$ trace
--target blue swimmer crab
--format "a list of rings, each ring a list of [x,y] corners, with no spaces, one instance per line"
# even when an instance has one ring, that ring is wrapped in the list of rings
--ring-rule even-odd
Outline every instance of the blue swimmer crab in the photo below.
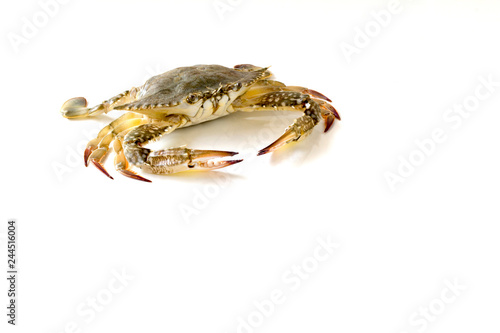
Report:
[[[225,167],[242,161],[241,159],[225,160],[220,158],[237,155],[235,151],[197,150],[181,147],[153,151],[143,146],[179,128],[195,125],[239,111],[245,112],[271,110],[303,111],[303,115],[295,120],[280,138],[258,152],[258,156],[268,153],[292,141],[297,141],[307,136],[323,117],[326,133],[336,119],[341,120],[339,115],[326,96],[314,90],[297,86],[289,86],[271,79],[272,73],[266,68],[245,64],[229,68],[217,65],[200,65],[178,68],[150,78],[143,86],[132,88],[107,100],[92,108],[88,108],[86,99],[82,97],[73,98],[65,102],[60,110],[65,118],[77,118],[90,117],[114,110],[127,112],[101,130],[95,139],[89,141],[84,153],[85,167],[91,162],[108,177],[113,179],[105,169],[102,162],[107,154],[111,143],[116,156],[114,162],[116,170],[125,176],[138,180],[150,182],[130,169],[130,164],[152,174],[170,174],[193,169],[209,170]]]

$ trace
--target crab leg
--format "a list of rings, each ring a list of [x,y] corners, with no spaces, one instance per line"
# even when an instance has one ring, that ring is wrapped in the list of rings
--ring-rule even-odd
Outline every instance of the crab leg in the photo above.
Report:
[[[133,87],[133,88],[117,95],[91,108],[87,108],[87,100],[83,97],[77,97],[70,99],[64,103],[61,109],[62,115],[67,118],[80,118],[93,116],[108,112],[112,110],[116,106],[131,102],[135,100],[138,92],[138,88]]]
[[[99,133],[97,137],[89,142],[85,150],[84,157],[85,165],[87,166],[89,161],[93,163],[97,168],[110,178],[113,179],[105,169],[102,164],[103,160],[108,153],[111,142],[117,138],[120,133],[124,133],[137,126],[149,122],[149,120],[140,115],[132,113],[126,113],[102,129]]]
[[[328,99],[324,95],[309,89],[301,87],[284,87],[277,85],[262,86],[251,89],[239,100],[232,104],[236,111],[276,110],[304,111],[303,115],[295,120],[293,124],[288,127],[283,135],[271,144],[259,151],[258,155],[262,155],[273,151],[292,141],[297,141],[307,136],[318,123],[321,116],[325,121],[325,132],[329,130],[335,118],[340,119],[339,115],[333,107],[322,99],[324,99]],[[265,92],[270,90],[272,92]],[[319,97],[320,99],[312,97]]]
[[[85,166],[88,166],[89,156],[97,149],[99,144],[104,137],[113,131],[115,134],[120,133],[115,130],[119,125],[131,119],[140,118],[144,116],[130,112],[128,112],[116,119],[108,125],[101,129],[96,138],[89,141],[85,150],[84,154],[84,158]]]
[[[172,115],[162,122],[144,124],[133,129],[124,137],[123,144],[123,148],[117,143],[115,147],[118,156],[114,163],[119,172],[128,177],[144,181],[149,181],[139,176],[129,169],[129,163],[134,165],[150,173],[157,174],[170,174],[192,169],[213,170],[228,166],[243,161],[241,160],[224,160],[218,161],[213,159],[216,159],[236,155],[236,152],[209,150],[196,150],[183,147],[172,148],[154,151],[143,146],[187,124],[188,120],[184,116]]]
[[[115,156],[114,164],[117,171],[126,176],[135,179],[147,182],[151,182],[150,180],[143,177],[130,170],[130,166],[125,156],[121,140],[121,139],[116,139],[113,143],[113,148],[116,155]]]
[[[325,100],[329,102],[332,102],[329,98],[322,94],[312,89],[307,88],[298,86],[286,86],[286,87],[282,89],[285,91],[293,91],[302,93],[307,94],[313,97],[320,99]]]
[[[253,86],[250,90],[245,93],[244,98],[247,99],[255,97],[259,95],[266,94],[271,92],[284,91],[290,91],[297,92],[310,95],[312,97],[330,102],[332,101],[329,98],[322,94],[312,89],[307,88],[298,86],[287,86],[279,81],[271,80],[261,80],[257,85]]]

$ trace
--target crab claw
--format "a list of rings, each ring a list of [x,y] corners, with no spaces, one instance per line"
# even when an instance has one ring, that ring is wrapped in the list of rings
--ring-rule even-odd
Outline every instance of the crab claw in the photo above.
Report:
[[[316,97],[325,100],[329,102],[332,102],[329,98],[319,92],[316,91],[312,89],[307,89],[305,92],[314,97]]]
[[[325,122],[325,128],[324,132],[326,133],[329,130],[333,123],[335,118],[334,116],[330,114],[326,114],[322,113],[321,115]]]
[[[233,156],[239,153],[238,152],[211,150],[198,150],[181,147],[179,148],[172,148],[163,150],[155,151],[148,157],[148,163],[154,168],[160,168],[165,167],[169,169],[169,173],[174,173],[192,169],[209,170],[219,169],[225,167],[241,162],[243,159],[233,160],[216,160],[218,159]]]
[[[330,104],[326,103],[321,103],[321,108],[324,110],[329,112],[333,114],[336,119],[341,120],[340,116],[336,109]]]
[[[260,156],[274,151],[288,143],[296,139],[297,136],[293,128],[289,128],[284,134],[275,141],[266,147],[262,149],[258,152],[257,156]]]
[[[336,117],[339,121],[341,119],[339,114],[335,108],[330,104],[318,99],[312,99],[315,101],[320,105],[321,111],[321,115],[325,122],[325,128],[324,132],[328,131],[332,125]]]
[[[108,150],[107,148],[99,148],[94,150],[93,150],[89,157],[88,156],[87,164],[89,160],[90,161],[102,172],[108,177],[112,180],[113,178],[107,171],[101,163],[101,162],[107,154]],[[86,152],[87,154],[87,148],[86,150],[85,154]]]
[[[298,141],[308,136],[318,121],[306,114],[303,115],[303,116],[296,119],[293,124],[288,127],[284,134],[275,141],[266,147],[262,149],[258,152],[257,156],[263,155],[273,151],[293,141]]]
[[[187,164],[188,168],[193,168],[197,167],[204,170],[213,170],[218,169],[232,165],[243,161],[242,159],[234,160],[222,160],[218,161],[214,159],[216,159],[233,156],[238,154],[238,152],[227,151],[209,150],[198,150],[190,149],[189,154],[191,159],[189,163]]]
[[[92,147],[87,146],[84,152],[84,163],[86,168],[88,165],[88,161],[89,157],[95,148],[93,150]]]
[[[87,168],[89,160],[89,159],[93,152],[98,148],[98,144],[100,141],[100,139],[96,138],[94,139],[89,141],[84,152],[84,163]]]
[[[113,179],[113,178],[107,171],[101,163],[100,163],[96,160],[91,160],[94,165],[108,177],[111,179]]]
[[[338,113],[335,109],[334,107],[327,103],[324,103],[324,106],[326,106],[326,108],[322,106],[323,111],[321,113],[323,120],[324,118],[325,124],[325,129],[324,131],[325,133],[329,130],[333,123],[336,117],[340,121],[340,117]]]
[[[238,160],[218,161],[211,161],[199,162],[198,165],[199,167],[204,169],[207,170],[213,170],[222,168],[238,163],[243,161],[243,159],[238,159]]]
[[[190,152],[191,158],[195,161],[204,161],[212,159],[228,157],[233,156],[238,154],[238,152],[227,151],[209,150],[197,150],[191,149]]]
[[[146,182],[150,182],[151,183],[152,181],[141,176],[130,170],[126,170],[127,169],[123,170],[118,170],[121,174],[127,177],[138,180]]]

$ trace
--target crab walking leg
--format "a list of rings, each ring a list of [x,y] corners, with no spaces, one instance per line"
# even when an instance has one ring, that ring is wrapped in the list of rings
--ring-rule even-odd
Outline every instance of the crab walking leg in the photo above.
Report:
[[[249,89],[244,95],[243,98],[247,99],[256,97],[259,95],[280,91],[288,91],[297,92],[310,95],[311,97],[330,102],[332,101],[329,98],[322,94],[312,89],[307,88],[299,86],[287,86],[283,83],[278,81],[266,79],[267,80],[262,80],[257,84]]]
[[[134,87],[133,88],[117,95],[91,108],[87,108],[87,100],[83,97],[78,97],[70,99],[64,103],[61,109],[62,115],[67,118],[81,118],[93,116],[97,115],[111,111],[114,107],[134,101],[136,99],[139,89]]]
[[[260,150],[258,155],[262,155],[271,152],[292,141],[297,141],[309,135],[311,131],[318,123],[325,112],[326,107],[323,103],[327,104],[326,102],[313,98],[309,94],[305,94],[300,92],[288,91],[277,91],[264,94],[260,94],[255,97],[249,99],[245,99],[245,94],[240,101],[236,101],[233,106],[236,111],[278,110],[303,110],[305,114],[295,120],[293,124],[288,127],[283,135],[270,145]],[[326,123],[326,132],[332,124]]]
[[[120,125],[129,120],[143,117],[143,115],[137,114],[132,112],[128,112],[119,117],[103,128],[101,129],[96,138],[89,141],[86,147],[84,154],[84,160],[85,166],[88,166],[89,156],[97,149],[99,144],[103,138],[111,132],[115,134],[121,133],[116,130],[121,130],[119,127]]]
[[[128,163],[136,166],[150,173],[157,174],[170,174],[193,169],[210,170],[216,169],[228,166],[243,161],[241,160],[228,160],[214,161],[213,159],[221,158],[236,155],[236,152],[209,150],[196,150],[183,147],[172,148],[154,151],[143,146],[157,139],[164,135],[172,132],[177,128],[185,126],[188,122],[187,117],[176,115],[170,115],[165,121],[146,124],[137,127],[130,131],[125,137],[123,141],[123,158],[120,154],[117,165],[118,170],[124,175],[131,178],[147,181],[134,173],[128,169]],[[116,149],[121,153],[120,148],[117,143]]]
[[[95,166],[107,176],[112,179],[113,179],[106,170],[102,164],[103,160],[109,151],[109,146],[113,140],[117,139],[118,135],[122,133],[126,132],[133,128],[146,123],[151,120],[144,118],[135,118],[133,119],[129,119],[122,122],[115,127],[109,130],[107,134],[104,135],[97,145],[95,150],[87,157],[86,162],[86,166],[88,163],[88,161],[92,162]],[[94,139],[98,141],[98,138]]]
[[[340,121],[340,116],[334,107],[326,101],[331,102],[329,98],[322,94],[314,90],[308,88],[297,86],[287,86],[279,81],[269,80],[262,80],[260,84],[249,89],[241,99],[243,104],[260,103],[260,99],[261,99],[270,93],[286,91],[297,92],[309,95],[315,101],[320,105],[321,111],[321,115],[325,122],[325,132],[327,132],[333,123],[336,117]],[[278,107],[261,107],[260,110],[278,109]],[[253,112],[253,109],[249,110]]]
[[[327,100],[325,101],[332,102],[329,98],[319,92],[318,92],[315,90],[303,87],[297,86],[287,86],[282,90],[289,91],[293,91],[302,93],[307,94],[318,99]]]

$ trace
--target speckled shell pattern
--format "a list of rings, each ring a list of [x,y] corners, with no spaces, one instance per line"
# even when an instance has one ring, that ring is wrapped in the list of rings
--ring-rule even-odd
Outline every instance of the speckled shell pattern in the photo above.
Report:
[[[140,92],[136,101],[117,107],[117,109],[128,110],[138,110],[144,108],[166,107],[178,105],[190,95],[195,94],[201,98],[212,97],[215,92],[226,93],[231,90],[238,90],[238,87],[251,85],[261,78],[271,74],[264,68],[256,71],[242,71],[218,65],[197,65],[188,67],[181,67],[153,77],[146,82]]]

